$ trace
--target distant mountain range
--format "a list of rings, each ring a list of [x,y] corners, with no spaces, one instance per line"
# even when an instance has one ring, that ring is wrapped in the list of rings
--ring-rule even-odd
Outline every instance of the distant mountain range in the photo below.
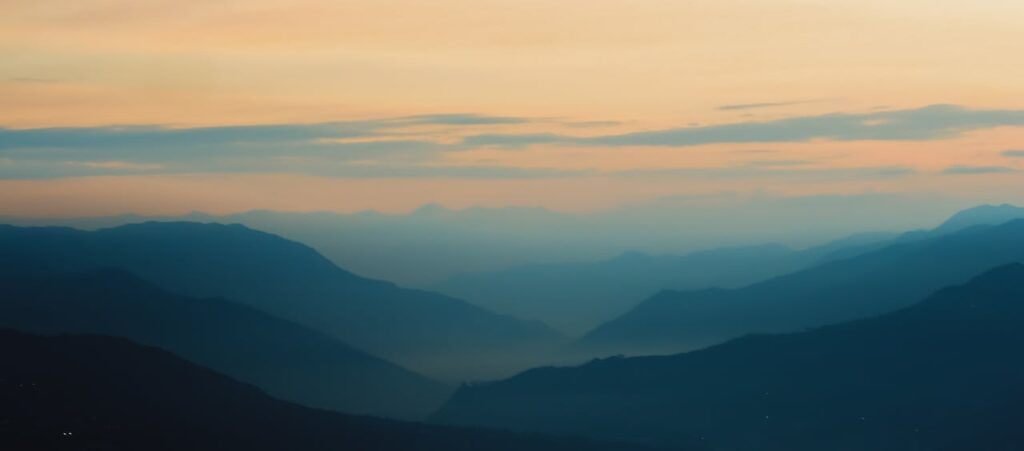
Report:
[[[960,286],[943,289],[914,306],[878,317],[784,335],[753,335],[699,351],[664,357],[609,358],[572,368],[539,368],[500,382],[463,387],[434,418],[437,422],[680,445],[685,449],[749,451],[889,450],[1016,450],[1024,441],[1024,358],[1024,265],[1012,264],[993,269]],[[1007,244],[1022,225],[1020,221],[1003,226],[963,232],[933,243],[887,249],[882,255],[976,262],[980,251],[990,252]],[[893,260],[878,269],[908,280],[943,281],[960,274],[932,263],[908,274],[902,260]],[[875,299],[870,284],[840,284],[838,288],[857,292],[866,303]],[[798,314],[797,306],[781,305],[777,314],[759,308],[756,313],[780,320],[786,314]],[[923,284],[899,290],[908,297]],[[818,274],[833,283],[830,268]],[[864,262],[882,263],[878,257],[865,256]]]
[[[945,285],[963,282],[988,268],[1012,262],[1024,262],[1024,220],[1015,220],[998,226],[975,226],[949,234],[919,233],[898,238],[893,244],[850,257],[834,260],[796,272],[734,290],[712,289],[684,292],[664,291],[643,302],[627,313],[596,328],[580,340],[579,346],[592,352],[607,354],[652,354],[677,352],[703,347],[748,333],[792,331],[876,315],[904,307]]]
[[[454,209],[438,205],[426,205],[409,213],[352,212],[292,212],[260,210],[226,215],[213,215],[199,212],[169,217],[130,215],[89,218],[32,218],[0,217],[0,223],[34,226],[67,226],[83,229],[105,228],[154,220],[199,222],[238,223],[310,245],[344,269],[369,278],[392,281],[406,287],[429,288],[457,274],[493,272],[520,265],[602,261],[632,251],[661,255],[676,255],[715,248],[779,243],[799,249],[865,231],[900,231],[932,226],[965,205],[963,200],[877,194],[786,197],[724,194],[708,196],[679,196],[628,204],[614,209],[582,213],[555,212],[539,208],[507,207]]]
[[[36,228],[0,227],[0,257],[48,266],[61,271],[82,271],[108,267],[124,269],[167,290],[198,298],[221,297],[288,319],[337,338],[353,346],[424,373],[453,380],[497,377],[529,366],[536,357],[562,341],[561,336],[538,321],[525,321],[491,312],[457,299],[425,291],[400,288],[390,283],[362,278],[338,267],[307,246],[239,225],[152,222],[91,231],[52,227]],[[491,357],[481,363],[480,356]]]
[[[652,255],[632,251],[610,260],[594,262],[525,265],[497,272],[459,275],[433,287],[438,291],[461,298],[490,309],[524,318],[539,319],[567,334],[580,336],[600,324],[626,312],[644,299],[666,289],[685,290],[712,287],[735,288],[801,269],[828,258],[834,258],[834,253],[864,248],[890,240],[895,234],[873,233],[854,236],[828,244],[798,251],[778,244],[713,249],[681,255]]]
[[[938,227],[931,231],[931,235],[939,235],[951,233],[972,227],[982,225],[995,225],[1005,223],[1017,219],[1024,218],[1024,208],[1008,204],[1002,204],[1000,205],[983,205],[963,210],[954,215]]]
[[[353,416],[306,408],[271,398],[257,389],[186,361],[160,349],[141,346],[123,339],[90,335],[65,335],[45,338],[0,329],[0,435],[0,450],[50,450],[169,451],[173,450],[218,451],[342,450],[393,451],[417,450],[428,451],[593,451],[638,450],[642,447],[619,443],[603,444],[577,439],[559,439],[475,429],[452,428]]]
[[[421,419],[441,404],[451,392],[448,387],[350,347],[330,336],[242,305],[219,299],[195,299],[166,292],[121,270],[107,269],[71,274],[47,273],[0,278],[0,327],[42,334],[92,333],[124,337],[141,343],[166,349],[192,361],[261,387],[276,396],[306,405],[346,412],[379,415],[398,418]]]
[[[418,419],[444,404],[432,417],[436,422],[675,447],[687,450],[1004,450],[1024,441],[1024,388],[1018,388],[1024,366],[1015,356],[1024,344],[1024,219],[1024,209],[1005,205],[966,209],[936,228],[897,235],[863,234],[800,251],[777,245],[714,249],[675,257],[632,253],[593,263],[536,265],[454,279],[444,289],[499,311],[548,320],[575,332],[626,309],[573,344],[539,321],[523,320],[444,295],[364,278],[340,268],[306,245],[239,225],[153,222],[89,231],[68,228],[0,226],[0,327],[41,334],[90,333],[115,336],[168,350],[193,363],[118,339],[87,336],[43,338],[0,331],[0,449],[27,447],[87,449],[623,449],[618,445],[387,421],[318,411],[274,400],[247,383],[289,402],[351,413]],[[707,349],[662,357],[606,358],[573,368],[541,367],[500,382],[464,385],[446,402],[451,388],[415,371],[451,381],[502,377],[537,364],[611,354],[671,354],[712,345]],[[663,292],[635,305],[638,298],[663,287],[706,287]],[[417,215],[449,214],[424,210]]]
[[[431,288],[496,311],[521,317],[539,319],[565,333],[580,336],[597,325],[621,315],[644,299],[666,288],[676,289],[701,288],[708,286],[740,286],[773,276],[803,268],[797,252],[780,244],[738,248],[718,249],[679,256],[665,255],[650,255],[638,252],[627,253],[613,259],[596,262],[524,265],[497,272],[459,275]]]
[[[567,334],[580,336],[602,323],[625,313],[645,299],[665,290],[688,291],[711,288],[734,289],[830,261],[849,258],[893,244],[937,237],[978,225],[994,225],[1024,217],[1024,209],[1008,205],[975,207],[958,213],[933,230],[904,233],[864,233],[799,250],[776,244],[713,249],[681,255],[652,255],[639,252],[630,252],[613,259],[590,262],[521,265],[500,271],[460,274],[430,288],[503,313],[540,320]]]

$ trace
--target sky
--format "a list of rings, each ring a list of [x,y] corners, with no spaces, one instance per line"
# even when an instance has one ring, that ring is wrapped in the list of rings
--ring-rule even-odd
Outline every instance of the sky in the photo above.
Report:
[[[225,214],[255,209],[408,212],[430,202],[451,208],[529,206],[569,212],[593,212],[663,198],[743,193],[781,197],[891,195],[976,202],[1024,202],[1024,2],[1007,0],[691,0],[558,0],[348,0],[344,1],[224,0],[5,0],[0,3],[0,214],[19,216],[95,216],[127,213],[166,215],[197,211]]]

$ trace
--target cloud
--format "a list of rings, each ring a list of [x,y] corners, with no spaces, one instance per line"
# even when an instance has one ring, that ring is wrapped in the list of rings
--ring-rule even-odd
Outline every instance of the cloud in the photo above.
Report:
[[[463,144],[471,147],[482,146],[492,146],[515,147],[538,144],[553,143],[558,143],[571,144],[585,138],[575,138],[559,135],[547,133],[539,134],[495,134],[475,135],[464,138]]]
[[[933,105],[917,109],[885,111],[858,114],[838,113],[782,119],[760,122],[743,122],[720,125],[688,127],[593,137],[583,137],[547,134],[518,135],[514,134],[503,135],[497,134],[470,136],[465,139],[465,144],[512,147],[546,143],[616,147],[645,146],[679,147],[727,143],[783,142],[803,142],[813,140],[851,141],[864,140],[898,141],[925,140],[954,137],[968,131],[1005,126],[1024,126],[1024,110],[975,110],[953,105]]]
[[[206,172],[278,172],[323,173],[326,168],[338,168],[339,163],[361,160],[385,162],[398,161],[407,166],[432,159],[455,145],[440,143],[430,137],[402,134],[404,128],[412,126],[460,124],[464,127],[513,122],[511,118],[458,114],[408,117],[310,124],[281,124],[180,128],[156,125],[16,129],[0,128],[0,158],[13,163],[4,165],[1,177],[16,178],[54,177],[99,174]]]
[[[65,128],[12,129],[0,127],[0,150],[36,148],[107,148],[133,147],[137,148],[260,145],[290,143],[312,143],[350,138],[360,138],[388,136],[388,132],[415,125],[458,125],[465,126],[525,123],[529,121],[523,118],[466,114],[440,114],[368,120],[306,124],[282,124],[177,128],[158,125],[141,125]]]
[[[6,79],[9,82],[17,83],[34,84],[49,84],[58,83],[62,82],[62,80],[54,78],[28,77],[14,77]]]
[[[148,125],[75,128],[6,129],[0,129],[0,150],[44,148],[111,148],[133,147],[141,149],[168,146],[191,147],[217,145],[234,145],[250,143],[270,143],[299,142],[330,137],[335,138],[361,136],[372,133],[375,128],[367,125],[343,124],[316,124],[312,125],[270,125],[185,128],[172,128]]]
[[[686,168],[648,169],[623,171],[612,174],[625,177],[695,177],[712,179],[733,178],[784,178],[790,180],[815,181],[854,180],[871,179],[885,179],[909,176],[918,173],[914,168],[899,166],[858,167],[844,168],[814,168],[798,169],[790,167],[775,168],[762,166],[741,165],[736,166],[705,168]]]
[[[398,118],[396,122],[405,122],[417,124],[446,125],[491,125],[514,124],[521,124],[531,122],[527,118],[503,116],[491,116],[475,114],[440,114],[438,115],[426,115],[410,116],[402,118]]]
[[[572,128],[593,128],[610,127],[622,125],[622,122],[618,121],[605,120],[603,121],[577,121],[563,122],[562,125]]]
[[[358,167],[352,166],[345,168],[325,168],[324,175],[336,177],[357,178],[430,178],[428,177],[459,179],[536,179],[574,177],[593,175],[593,171],[581,170],[568,170],[537,168],[521,168],[498,166],[443,166],[421,165],[371,165]]]
[[[438,155],[478,147],[518,147],[541,143],[585,147],[648,146],[674,147],[718,143],[779,142],[821,139],[844,140],[893,140],[934,139],[988,127],[1024,125],[1024,110],[972,110],[947,104],[916,109],[857,114],[841,113],[757,122],[747,122],[584,137],[547,133],[465,135],[476,126],[537,122],[525,118],[463,114],[442,114],[308,124],[279,124],[181,128],[157,125],[20,129],[0,128],[0,177],[29,178],[100,174],[209,173],[282,172],[344,177],[446,177],[511,178],[575,176],[598,173],[590,171],[507,168],[494,166],[456,167],[439,165]],[[681,175],[712,178],[752,176],[790,177],[797,179],[827,176],[850,178],[896,177],[914,173],[912,169],[897,167],[847,169],[816,167],[811,160],[764,157],[730,167],[601,172],[604,176]],[[946,169],[949,174],[1006,172],[1009,168],[963,166]],[[422,133],[407,129],[424,125],[457,126],[458,130]],[[1016,151],[1008,151],[1003,155],[1012,156]]]
[[[808,101],[790,101],[788,102],[773,102],[757,103],[735,104],[720,105],[716,109],[724,111],[741,110],[757,109],[788,106],[796,105],[808,103]]]
[[[1024,150],[1006,150],[1001,153],[1002,156],[1010,158],[1024,158]]]
[[[511,117],[470,114],[440,114],[364,120],[305,124],[281,124],[199,127],[172,127],[160,125],[139,125],[20,129],[0,128],[0,157],[24,161],[119,161],[140,164],[165,163],[168,170],[202,162],[202,170],[213,170],[232,165],[270,167],[274,161],[259,160],[284,157],[297,159],[326,158],[334,160],[387,159],[401,158],[421,161],[460,146],[452,143],[442,144],[433,137],[407,133],[407,128],[426,125],[472,127],[485,125],[526,123],[528,119]]]
[[[67,164],[81,166],[86,168],[103,169],[108,169],[122,171],[152,171],[164,169],[164,166],[159,164],[145,164],[120,161],[88,161],[82,162],[74,161],[70,161],[65,163]]]
[[[946,168],[942,172],[943,174],[950,175],[962,175],[985,174],[1003,173],[1016,172],[1016,169],[1008,167],[996,166],[971,166],[957,165]]]
[[[811,160],[799,160],[794,159],[790,160],[755,160],[746,162],[746,166],[761,167],[783,167],[802,166],[815,163]]]

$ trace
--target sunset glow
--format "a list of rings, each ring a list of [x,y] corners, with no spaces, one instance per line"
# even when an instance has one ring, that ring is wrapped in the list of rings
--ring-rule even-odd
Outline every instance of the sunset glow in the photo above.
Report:
[[[674,2],[661,0],[562,2],[493,0],[389,1],[161,1],[86,0],[75,2],[11,0],[0,8],[0,210],[13,215],[66,215],[73,204],[76,214],[173,213],[195,209],[228,212],[250,209],[407,211],[432,202],[454,207],[527,205],[582,212],[665,196],[730,192],[766,192],[778,195],[885,193],[937,194],[981,201],[1021,201],[1024,164],[1024,31],[1019,22],[1024,5],[1016,1],[879,1],[743,0]],[[190,193],[218,193],[199,204],[190,203]]]

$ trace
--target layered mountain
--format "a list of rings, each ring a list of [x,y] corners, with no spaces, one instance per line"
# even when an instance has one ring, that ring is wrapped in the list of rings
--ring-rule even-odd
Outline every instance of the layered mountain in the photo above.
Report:
[[[431,287],[437,291],[464,299],[497,312],[540,320],[569,335],[581,336],[600,324],[622,315],[645,299],[665,290],[688,291],[710,288],[734,289],[817,265],[821,263],[853,257],[899,242],[908,242],[945,235],[978,225],[995,225],[1024,217],[1024,209],[1006,204],[979,206],[958,212],[934,229],[903,234],[889,233],[862,233],[799,250],[776,244],[720,248],[678,255],[654,255],[638,252],[625,253],[616,258],[599,261],[519,265],[502,270],[459,274]]]
[[[197,363],[258,386],[275,396],[307,405],[352,413],[370,414],[401,418],[422,418],[440,405],[451,392],[447,386],[355,349],[330,336],[246,306],[219,299],[196,299],[170,293],[120,270],[109,269],[70,274],[58,274],[35,271],[33,275],[0,277],[0,327],[42,334],[91,333],[125,337],[137,342],[166,349]]]
[[[703,350],[671,356],[602,359],[574,368],[537,368],[507,380],[462,388],[435,417],[438,422],[686,445],[693,449],[806,451],[829,450],[1018,450],[1024,441],[1024,360],[1019,357],[1024,344],[1024,265],[1012,264],[988,271],[961,286],[942,289],[916,305],[878,317],[791,334],[749,336]],[[940,279],[948,274],[934,272],[928,277]]]
[[[718,248],[679,255],[654,255],[638,252],[628,252],[614,259],[591,262],[522,265],[501,271],[459,275],[433,287],[440,292],[463,298],[486,308],[524,318],[538,319],[567,334],[581,336],[598,325],[625,313],[645,299],[665,289],[689,290],[713,287],[736,288],[801,269],[823,261],[865,252],[894,238],[894,233],[864,233],[798,251],[778,244]]]
[[[572,451],[638,449],[624,444],[599,444],[582,440],[554,439],[492,431],[434,426],[348,415],[302,407],[271,398],[258,389],[179,358],[163,350],[141,346],[120,338],[88,335],[34,336],[0,329],[0,449],[65,450],[374,450],[378,451],[419,450]]]
[[[424,291],[401,288],[390,283],[363,278],[338,267],[307,246],[239,225],[149,222],[88,232],[66,228],[34,228],[0,227],[0,254],[28,262],[35,262],[63,270],[76,271],[108,267],[125,269],[168,290],[196,297],[225,297],[326,333],[356,347],[420,371],[455,379],[492,377],[524,363],[511,361],[532,356],[560,341],[560,336],[540,322],[523,320],[491,312],[454,298]],[[480,361],[486,355],[492,359]]]
[[[260,210],[228,215],[196,213],[167,217],[130,215],[80,218],[32,218],[0,216],[0,223],[27,225],[61,225],[86,229],[103,228],[149,220],[238,223],[308,244],[340,266],[361,275],[427,289],[456,274],[498,271],[523,265],[610,260],[627,251],[677,255],[714,247],[775,243],[800,248],[868,230],[897,231],[923,227],[944,219],[950,211],[963,205],[962,200],[885,195],[833,195],[786,197],[728,194],[711,196],[688,196],[660,198],[589,213],[571,213],[516,207],[450,209],[439,205],[425,205],[410,213],[353,212],[291,212]]]
[[[1016,219],[1020,219],[1024,218],[1024,208],[1019,207],[1009,204],[1001,204],[999,205],[983,205],[963,210],[955,214],[938,227],[931,231],[931,234],[936,235],[946,234],[976,226],[985,225],[993,225],[1005,223]]]
[[[1015,220],[998,226],[978,226],[935,238],[904,240],[892,245],[848,258],[835,260],[807,269],[734,290],[712,289],[684,292],[664,291],[645,301],[629,312],[594,329],[581,340],[580,346],[593,352],[638,354],[669,353],[698,348],[750,333],[767,332],[788,332],[876,315],[904,307],[948,284],[962,283],[988,268],[1007,263],[1024,261],[1024,220]]]
[[[539,319],[564,333],[580,336],[594,327],[626,312],[642,300],[664,289],[688,289],[714,286],[737,287],[802,268],[805,262],[800,253],[781,245],[765,245],[736,248],[718,249],[683,255],[653,255],[637,252],[630,252],[613,259],[594,262],[562,263],[524,265],[496,272],[462,274],[433,287],[440,292],[465,299],[488,309],[521,317]]]

